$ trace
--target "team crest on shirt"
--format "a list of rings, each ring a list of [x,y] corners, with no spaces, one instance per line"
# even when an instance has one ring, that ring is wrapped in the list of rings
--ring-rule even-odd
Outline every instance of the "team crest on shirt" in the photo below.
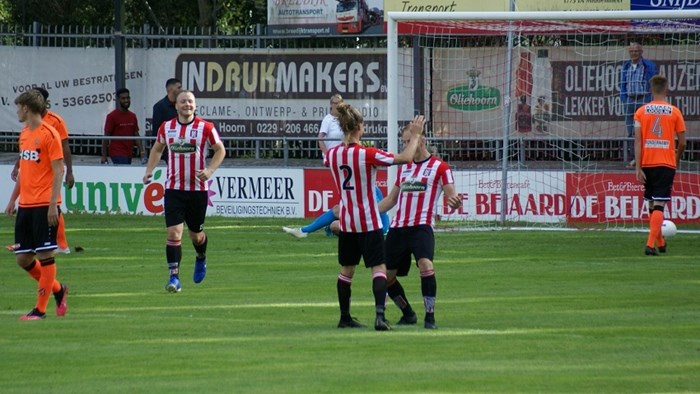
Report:
[[[425,192],[427,189],[427,184],[416,179],[408,179],[401,183],[400,188],[401,192]]]
[[[425,168],[422,175],[425,177],[429,177],[432,172],[432,168]]]
[[[169,149],[174,153],[180,153],[185,154],[194,153],[196,150],[196,145],[188,142],[186,140],[180,139],[169,145]]]

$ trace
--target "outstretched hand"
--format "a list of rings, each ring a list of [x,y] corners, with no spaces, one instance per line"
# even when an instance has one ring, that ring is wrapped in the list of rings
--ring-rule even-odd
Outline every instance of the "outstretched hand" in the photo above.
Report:
[[[425,117],[422,115],[416,115],[413,120],[410,124],[410,128],[412,136],[419,136],[423,134],[423,130],[425,125]]]

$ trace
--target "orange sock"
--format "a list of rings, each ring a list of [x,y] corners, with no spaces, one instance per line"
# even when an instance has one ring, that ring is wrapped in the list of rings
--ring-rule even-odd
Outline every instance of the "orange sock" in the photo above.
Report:
[[[56,238],[58,247],[62,249],[66,249],[68,248],[68,244],[65,232],[65,224],[64,219],[62,214],[61,213],[58,217],[58,225]]]
[[[39,260],[34,260],[34,263],[31,268],[27,270],[28,274],[38,282],[41,277],[41,268]],[[61,289],[61,283],[55,279],[52,288],[52,293],[58,293]]]
[[[663,221],[663,212],[659,210],[654,210],[650,216],[649,229],[649,234],[646,246],[653,248],[654,247],[654,243],[657,239],[657,238],[661,237],[661,229]]]
[[[36,308],[41,312],[45,314],[49,299],[52,294],[52,289],[56,275],[56,265],[53,257],[51,257],[41,261],[41,277],[39,280],[38,292]]]
[[[660,230],[658,237],[656,239],[656,246],[659,247],[663,247],[666,245],[665,240]]]
[[[34,260],[31,266],[31,268],[27,269],[25,269],[31,277],[35,279],[38,282],[40,280],[41,274],[41,268],[40,263],[38,260]]]

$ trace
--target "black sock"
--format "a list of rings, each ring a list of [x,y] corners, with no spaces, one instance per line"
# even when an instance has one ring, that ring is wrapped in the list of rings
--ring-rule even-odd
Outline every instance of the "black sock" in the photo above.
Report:
[[[172,276],[179,276],[179,267],[182,256],[182,252],[181,245],[180,241],[171,241],[169,240],[166,245],[166,257],[169,268],[170,274]]]
[[[434,309],[437,287],[435,275],[433,270],[429,270],[420,273],[421,277],[421,284],[422,294],[424,299],[424,303],[426,312],[426,320],[430,321],[434,321]]]
[[[387,283],[386,276],[381,273],[373,275],[372,288],[375,300],[375,307],[377,316],[384,317],[386,295],[387,293]]]
[[[351,278],[346,277],[341,274],[338,278],[337,283],[337,288],[338,298],[340,310],[341,320],[351,320],[350,309],[351,287]]]
[[[197,254],[197,258],[200,259],[204,259],[206,256],[207,245],[208,241],[208,237],[204,233],[204,239],[202,243],[200,244],[193,243],[194,248]]]
[[[53,293],[53,295],[57,304],[61,302],[63,298],[65,290],[65,288],[63,284],[61,284],[61,287],[59,291],[55,293]]]
[[[398,280],[396,279],[392,284],[387,286],[387,292],[390,298],[392,299],[396,306],[400,308],[404,316],[413,316],[414,312],[411,306],[406,297],[404,289]]]

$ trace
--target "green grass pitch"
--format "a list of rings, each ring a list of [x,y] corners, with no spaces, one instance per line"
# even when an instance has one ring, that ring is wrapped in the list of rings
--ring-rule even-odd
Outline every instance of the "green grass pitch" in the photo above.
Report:
[[[430,331],[418,326],[395,326],[392,332],[338,329],[336,240],[319,232],[299,241],[281,232],[282,225],[303,223],[298,220],[207,218],[206,228],[209,236],[208,275],[199,286],[192,283],[194,252],[190,242],[183,242],[182,293],[166,294],[167,268],[164,260],[165,228],[161,217],[69,215],[66,219],[70,245],[84,247],[84,252],[57,256],[59,278],[70,285],[68,316],[57,319],[52,298],[44,321],[20,322],[17,318],[34,307],[36,286],[7,251],[0,260],[0,379],[1,393],[77,393],[248,392],[272,393],[469,392],[700,392],[700,246],[697,235],[681,234],[669,240],[669,253],[656,257],[643,256],[646,234],[597,231],[498,231],[437,233],[435,265],[438,284],[436,315],[439,330]],[[373,310],[369,270],[359,267],[353,283],[352,314],[371,326]],[[419,279],[415,267],[403,283],[414,309],[423,313]],[[13,220],[4,216],[0,221],[0,237],[6,245],[13,241]],[[394,323],[400,316],[397,307],[387,304],[387,318]]]

